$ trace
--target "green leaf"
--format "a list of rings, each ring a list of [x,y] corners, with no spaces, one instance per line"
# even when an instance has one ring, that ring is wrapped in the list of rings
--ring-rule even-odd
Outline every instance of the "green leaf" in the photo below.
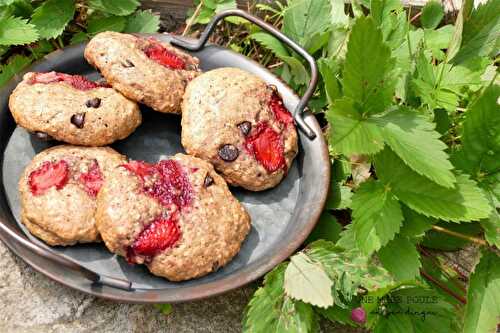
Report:
[[[127,18],[127,23],[125,27],[124,32],[129,33],[154,33],[158,31],[160,24],[160,16],[153,14],[151,10],[138,10],[132,15]]]
[[[61,35],[69,21],[73,18],[75,11],[75,3],[71,0],[47,0],[33,12],[32,18],[30,22],[37,27],[41,39],[42,38],[55,38]]]
[[[379,250],[378,256],[384,268],[388,270],[397,280],[409,280],[413,279],[419,275],[419,270],[421,266],[420,257],[415,245],[406,237],[397,237]]]
[[[15,75],[30,64],[33,60],[29,57],[24,56],[20,55],[15,55],[9,59],[9,62],[5,65],[0,66],[0,87],[2,87]]]
[[[459,51],[462,41],[462,37],[464,22],[466,17],[470,16],[470,12],[471,12],[474,5],[474,0],[464,0],[457,16],[455,23],[455,30],[449,45],[447,49],[447,57],[448,61],[454,58]]]
[[[339,293],[348,301],[357,293],[360,286],[368,290],[375,290],[380,288],[384,288],[394,283],[394,280],[387,271],[375,263],[368,257],[356,250],[344,250],[336,246],[331,242],[320,240],[310,244],[306,249],[305,253],[310,260],[315,263],[322,266],[324,270],[329,276],[334,283],[334,295],[335,303],[339,304]]]
[[[448,159],[448,155],[444,152],[447,148],[446,144],[439,140],[440,134],[434,130],[435,125],[424,117],[411,110],[403,108],[384,115],[380,120],[383,125],[383,129],[382,133],[385,141],[391,148],[408,166],[421,175],[425,176],[442,186],[452,188],[455,181],[455,177],[451,171],[454,168]]]
[[[286,264],[282,264],[266,275],[263,287],[259,288],[254,294],[247,307],[243,321],[243,332],[252,333],[292,333],[313,332],[315,327],[317,326],[315,314],[311,306],[300,301],[296,301],[285,295],[283,286]]]
[[[171,304],[155,304],[154,307],[159,310],[162,314],[166,316],[172,313],[173,309],[173,308]]]
[[[280,41],[273,36],[267,33],[263,32],[256,32],[249,35],[249,37],[253,39],[266,48],[272,51],[278,58],[286,57],[290,56],[287,50]]]
[[[332,104],[334,100],[338,99],[342,96],[341,89],[337,76],[339,73],[339,67],[336,62],[335,58],[320,58],[317,62],[323,81],[324,85],[324,89],[326,93],[329,103]]]
[[[330,14],[331,8],[329,0],[290,0],[287,7],[284,12],[283,17],[283,23],[282,32],[304,47],[306,42],[311,36],[324,31],[329,27],[330,21]]]
[[[342,227],[335,217],[331,214],[325,210],[321,215],[319,220],[313,231],[306,240],[306,244],[319,239],[324,239],[332,242],[336,242],[340,236],[340,232],[342,231]]]
[[[121,32],[124,30],[126,23],[126,18],[119,16],[108,16],[110,17],[95,18],[91,18],[88,22],[88,27],[87,29],[88,33],[93,35],[101,32],[108,31],[112,31]]]
[[[403,210],[404,220],[403,225],[400,230],[400,235],[408,237],[411,239],[424,237],[425,232],[432,228],[432,225],[437,223],[437,220],[427,217],[423,215],[419,214],[405,206],[403,206]]]
[[[460,63],[476,56],[495,56],[500,48],[500,14],[500,0],[491,0],[482,3],[475,9],[464,19],[461,46],[458,52],[453,59],[453,63]]]
[[[389,47],[384,44],[381,31],[377,28],[373,19],[368,17],[361,17],[356,20],[349,38],[345,63],[343,83],[344,91],[345,96],[350,98],[360,104],[360,110],[362,114],[375,113],[383,112],[392,101],[392,97],[394,92],[395,80],[389,76],[393,68],[394,61],[391,57],[391,51]],[[369,50],[369,61],[367,61],[367,50]]]
[[[345,4],[344,0],[330,0],[331,8],[331,24],[334,25],[343,26],[347,26],[349,22],[349,17],[345,12]]]
[[[489,176],[494,174],[500,172],[500,105],[497,103],[500,96],[500,86],[496,85],[492,85],[485,89],[479,98],[469,106],[465,115],[465,120],[463,126],[462,145],[462,149],[453,155],[453,163],[462,170],[468,173],[475,179],[480,182]]]
[[[8,17],[0,20],[0,45],[17,45],[26,44],[34,42],[38,39],[38,34],[36,29],[34,25],[27,23],[27,20],[15,17]]]
[[[71,45],[79,43],[86,41],[90,39],[90,36],[86,33],[81,31],[73,35],[70,41],[70,43]]]
[[[465,309],[464,326],[463,333],[484,333],[497,331],[497,326],[500,321],[500,258],[495,253],[488,250],[483,250],[481,258],[479,262],[476,266],[470,280],[467,297],[467,304]]]
[[[440,23],[444,16],[444,10],[441,3],[435,0],[433,0],[426,3],[422,9],[421,14],[420,21],[423,27],[429,29],[435,29]]]
[[[495,199],[495,195],[491,189],[486,190],[486,195],[490,203],[492,208],[492,212],[488,218],[479,221],[481,225],[484,230],[484,234],[485,238],[489,244],[496,246],[498,248],[500,248],[500,215],[498,211],[499,205]]]
[[[344,154],[348,156],[354,154],[374,154],[383,149],[384,142],[381,130],[373,120],[362,115],[357,105],[351,100],[345,97],[335,101],[326,114],[326,118],[331,126],[329,132],[329,144],[333,151]]]
[[[398,199],[417,212],[424,215],[454,222],[478,220],[489,216],[491,209],[487,200],[474,181],[470,180],[469,176],[462,174],[458,174],[456,178],[457,181],[455,187],[451,189],[440,186],[426,178],[418,174],[412,170],[400,159],[391,150],[386,148],[380,153],[375,156],[375,163],[377,175],[386,186],[388,186]]]
[[[89,0],[89,7],[93,9],[99,10],[103,12],[115,15],[123,16],[128,15],[133,13],[140,4],[139,0]]]
[[[361,250],[367,255],[369,255],[376,251],[393,239],[400,229],[403,219],[401,208],[398,202],[388,188],[385,188],[381,182],[370,180],[362,184],[355,193],[352,200],[352,209],[353,225],[357,246]]]
[[[308,257],[303,253],[299,253],[293,256],[292,256],[289,264],[285,272],[284,285],[285,293],[294,299],[320,307],[326,308],[333,305],[333,299],[331,294],[331,290],[333,283],[325,272],[322,267],[310,261]]]

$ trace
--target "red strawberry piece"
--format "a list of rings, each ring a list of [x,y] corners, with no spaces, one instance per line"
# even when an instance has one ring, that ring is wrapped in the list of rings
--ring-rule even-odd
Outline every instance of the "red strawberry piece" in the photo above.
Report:
[[[79,175],[79,180],[84,186],[84,188],[88,195],[95,198],[100,190],[104,182],[103,177],[98,164],[96,160],[94,160],[88,171]]]
[[[191,203],[193,190],[187,176],[179,163],[173,160],[163,160],[156,164],[151,164],[140,161],[132,161],[124,165],[125,168],[140,177],[143,183],[143,189],[145,193],[159,201],[162,205],[167,206],[174,204],[180,208],[187,206]],[[149,181],[145,181],[147,177]]]
[[[168,248],[173,246],[179,239],[181,234],[180,230],[177,225],[176,219],[172,217],[168,218],[158,217],[153,222],[146,226],[144,230],[138,236],[130,247],[127,252],[127,256],[130,262],[135,262],[134,257],[139,256],[151,257]]]
[[[284,155],[284,149],[282,139],[279,133],[272,129],[266,122],[257,124],[254,134],[247,138],[245,144],[246,149],[262,164],[267,171],[273,172],[286,167],[286,163]]]
[[[271,98],[269,102],[269,106],[273,112],[277,120],[282,123],[286,125],[289,124],[293,124],[294,120],[292,115],[286,108],[283,103],[282,99],[279,95],[276,90],[274,90],[271,96]]]
[[[62,189],[67,183],[69,178],[69,166],[67,162],[63,160],[56,162],[51,162],[47,161],[43,163],[40,167],[35,170],[31,172],[28,178],[28,183],[32,194],[36,196],[45,193],[49,188],[54,187],[58,190]]]
[[[150,164],[143,161],[131,161],[121,166],[133,173],[142,178],[146,177],[147,176],[152,176],[156,171],[154,164]]]
[[[84,90],[88,90],[96,88],[106,86],[89,80],[82,76],[78,75],[73,75],[62,73],[52,71],[47,73],[37,73],[30,79],[29,83],[32,84],[38,83],[47,84],[57,82],[66,82],[72,85],[75,89]]]
[[[166,67],[177,70],[181,70],[186,68],[186,64],[182,58],[177,55],[173,52],[167,49],[157,41],[153,39],[149,39],[150,43],[144,50],[144,52],[149,58],[158,63]]]

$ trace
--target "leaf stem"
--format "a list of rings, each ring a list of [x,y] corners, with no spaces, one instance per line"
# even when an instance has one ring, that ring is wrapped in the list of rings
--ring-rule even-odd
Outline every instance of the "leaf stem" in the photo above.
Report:
[[[185,36],[189,31],[194,22],[195,18],[196,19],[200,12],[203,4],[203,1],[200,1],[199,5],[196,7],[195,11],[191,17],[188,21],[185,28],[182,33],[182,36]]]
[[[488,246],[487,242],[485,240],[475,237],[467,235],[457,232],[438,226],[435,225],[431,227],[433,230],[450,235],[455,237],[464,239],[479,245],[482,246]]]
[[[424,277],[439,287],[447,293],[455,298],[463,304],[466,304],[466,299],[459,295],[454,292],[446,286],[439,281],[435,279],[429,274],[423,270],[421,268],[420,272]]]

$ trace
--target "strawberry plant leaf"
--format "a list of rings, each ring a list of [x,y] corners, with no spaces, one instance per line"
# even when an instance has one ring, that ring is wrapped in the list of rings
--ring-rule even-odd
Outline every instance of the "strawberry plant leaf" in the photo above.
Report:
[[[160,24],[160,16],[153,14],[151,10],[139,10],[127,18],[127,22],[125,27],[124,32],[129,33],[154,33],[158,31]]]
[[[494,245],[500,248],[500,215],[498,211],[500,205],[499,205],[497,200],[491,190],[486,190],[486,195],[490,203],[492,208],[492,212],[488,218],[479,221],[481,225],[484,230],[484,234],[485,238],[489,244]]]
[[[345,14],[345,4],[343,0],[330,0],[331,8],[331,13],[330,17],[331,17],[330,21],[332,25],[344,26],[348,25],[349,21],[349,16]]]
[[[0,87],[4,86],[12,77],[18,73],[23,69],[29,65],[33,60],[29,57],[24,56],[20,55],[15,55],[9,59],[9,62],[5,65],[0,66]]]
[[[487,87],[479,98],[469,106],[465,115],[465,120],[463,126],[462,149],[454,154],[453,159],[454,164],[462,170],[468,173],[475,179],[480,182],[489,176],[494,174],[500,172],[500,137],[500,106],[497,101],[500,96],[500,86],[496,85],[492,85]]]
[[[421,266],[420,257],[415,245],[406,237],[399,236],[389,242],[378,251],[378,256],[384,268],[390,272],[397,280],[410,280],[419,275],[419,270]]]
[[[71,0],[48,0],[39,7],[34,10],[30,23],[36,26],[41,38],[49,39],[50,38],[55,38],[61,35],[69,21],[73,18],[75,11],[75,3]]]
[[[295,254],[297,255],[292,256],[285,272],[284,281],[284,285],[285,293],[294,299],[320,307],[326,308],[333,305],[333,299],[331,294],[331,290],[333,283],[320,265],[318,265],[310,261],[306,255],[302,253]]]
[[[454,222],[478,220],[489,216],[491,209],[487,200],[474,181],[464,174],[458,174],[456,178],[457,182],[453,189],[443,187],[418,174],[412,170],[400,159],[391,150],[387,148],[375,156],[375,163],[377,175],[385,185],[389,187],[396,197],[412,209],[424,215]]]
[[[27,22],[27,20],[15,17],[7,17],[0,20],[0,45],[18,45],[31,43],[37,41],[39,36],[37,31],[34,25]]]
[[[341,98],[342,97],[340,84],[336,76],[339,72],[339,67],[336,62],[334,58],[322,58],[317,61],[319,70],[323,79],[324,87],[327,97],[329,103],[332,104],[334,100]]]
[[[440,232],[434,230],[430,230],[426,232],[426,233],[421,243],[424,246],[428,248],[446,251],[454,251],[463,248],[470,243],[469,241],[464,239],[453,236]],[[465,235],[472,236],[478,236],[483,231],[478,223],[471,223],[451,224],[443,222],[436,223],[436,225],[447,229],[451,231],[460,233]]]
[[[327,240],[332,242],[336,242],[340,236],[340,232],[342,231],[342,227],[335,217],[331,214],[325,210],[321,215],[319,220],[312,232],[307,239],[305,243],[309,243],[316,240],[321,239]]]
[[[101,32],[108,31],[122,32],[124,30],[126,23],[126,18],[121,16],[111,16],[107,17],[103,17],[93,18],[89,19],[87,29],[88,33],[93,35]]]
[[[320,240],[309,245],[305,251],[305,255],[313,262],[321,265],[330,278],[334,283],[334,295],[335,303],[343,307],[343,305],[338,294],[339,293],[343,296],[344,300],[350,301],[354,295],[356,295],[360,286],[370,290],[374,290],[386,287],[393,284],[394,280],[386,270],[373,262],[370,257],[364,255],[356,250],[344,250],[331,242]]]
[[[285,34],[298,43],[304,46],[309,38],[315,34],[323,32],[328,28],[330,21],[330,14],[331,8],[329,0],[290,0],[283,14],[283,25],[282,30]]]
[[[254,333],[290,333],[314,332],[317,325],[317,319],[311,306],[302,302],[293,300],[284,293],[284,276],[287,264],[282,264],[266,275],[263,287],[259,288],[254,294],[247,307],[243,321],[243,332]]]
[[[444,16],[444,10],[440,2],[436,1],[437,0],[433,0],[426,3],[421,12],[420,22],[424,28],[429,29],[435,29],[440,23]]]
[[[71,39],[70,42],[71,45],[79,43],[86,41],[90,39],[90,36],[86,33],[81,31],[81,32],[76,33]]]
[[[90,8],[114,15],[123,16],[129,15],[133,13],[141,3],[137,0],[89,0],[89,6]]]
[[[439,140],[440,134],[434,130],[435,125],[424,117],[411,110],[404,108],[389,113],[380,118],[383,128],[382,134],[386,142],[391,148],[408,166],[421,175],[425,176],[432,180],[438,184],[448,188],[452,188],[455,181],[455,177],[451,171],[453,166],[448,159],[448,155],[444,152],[447,148],[446,144]]]
[[[500,295],[500,257],[496,254],[487,250],[483,250],[480,260],[471,276],[467,296],[467,304],[465,310],[463,333],[489,332],[496,332],[498,324],[500,320],[500,298],[497,296]]]
[[[453,58],[453,63],[460,63],[476,56],[495,56],[500,48],[500,14],[500,0],[491,0],[480,4],[477,8],[472,10],[469,15],[464,18],[461,42],[461,46],[457,53]]]
[[[390,191],[381,182],[371,180],[363,183],[353,195],[351,208],[352,208],[353,225],[357,247],[365,254],[369,255],[376,251],[393,239],[395,235],[399,232],[403,219],[401,208],[397,200]]]
[[[437,220],[417,213],[406,206],[402,207],[404,218],[403,225],[400,230],[400,235],[405,236],[411,239],[420,238],[424,236],[426,231],[432,228],[432,225],[436,224]]]
[[[263,32],[256,32],[249,35],[249,37],[253,39],[263,46],[270,50],[279,58],[285,57],[289,57],[289,53],[282,43],[277,39],[273,36],[267,33]]]
[[[344,95],[359,103],[359,108],[362,114],[375,113],[383,112],[391,102],[394,91],[395,80],[389,76],[393,68],[394,61],[391,57],[391,51],[389,47],[384,44],[382,34],[376,25],[373,19],[368,17],[361,17],[356,20],[349,38],[343,76]],[[370,61],[367,61],[366,55],[366,50],[370,50]]]
[[[360,111],[352,100],[345,97],[335,101],[331,107],[326,113],[326,117],[331,126],[329,133],[329,142],[330,146],[334,152],[347,155],[358,154],[374,154],[383,149],[384,143],[382,132],[375,122],[369,118],[363,117]]]

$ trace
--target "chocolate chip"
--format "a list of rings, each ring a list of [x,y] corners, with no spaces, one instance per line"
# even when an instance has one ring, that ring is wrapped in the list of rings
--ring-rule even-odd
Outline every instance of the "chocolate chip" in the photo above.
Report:
[[[54,139],[51,136],[44,132],[38,131],[36,131],[33,133],[36,138],[43,141],[49,141]]]
[[[101,104],[101,99],[99,98],[94,98],[87,100],[85,104],[87,107],[98,108]]]
[[[76,127],[81,129],[82,128],[84,127],[85,117],[85,113],[76,113],[78,114],[74,114],[71,118],[71,123],[76,126]]]
[[[135,67],[134,62],[133,64],[130,60],[126,59],[125,61],[121,63],[123,67],[128,68]]]
[[[237,125],[237,126],[240,130],[244,136],[246,136],[250,133],[252,125],[251,124],[249,121],[245,121]]]
[[[233,161],[238,157],[239,153],[238,149],[233,145],[229,144],[224,144],[219,150],[218,154],[222,160],[229,162]]]
[[[214,183],[214,179],[209,175],[207,174],[204,181],[204,187],[208,187]]]
[[[220,268],[220,264],[219,261],[215,260],[217,261],[213,262],[212,267],[212,271],[215,271],[219,269]]]

